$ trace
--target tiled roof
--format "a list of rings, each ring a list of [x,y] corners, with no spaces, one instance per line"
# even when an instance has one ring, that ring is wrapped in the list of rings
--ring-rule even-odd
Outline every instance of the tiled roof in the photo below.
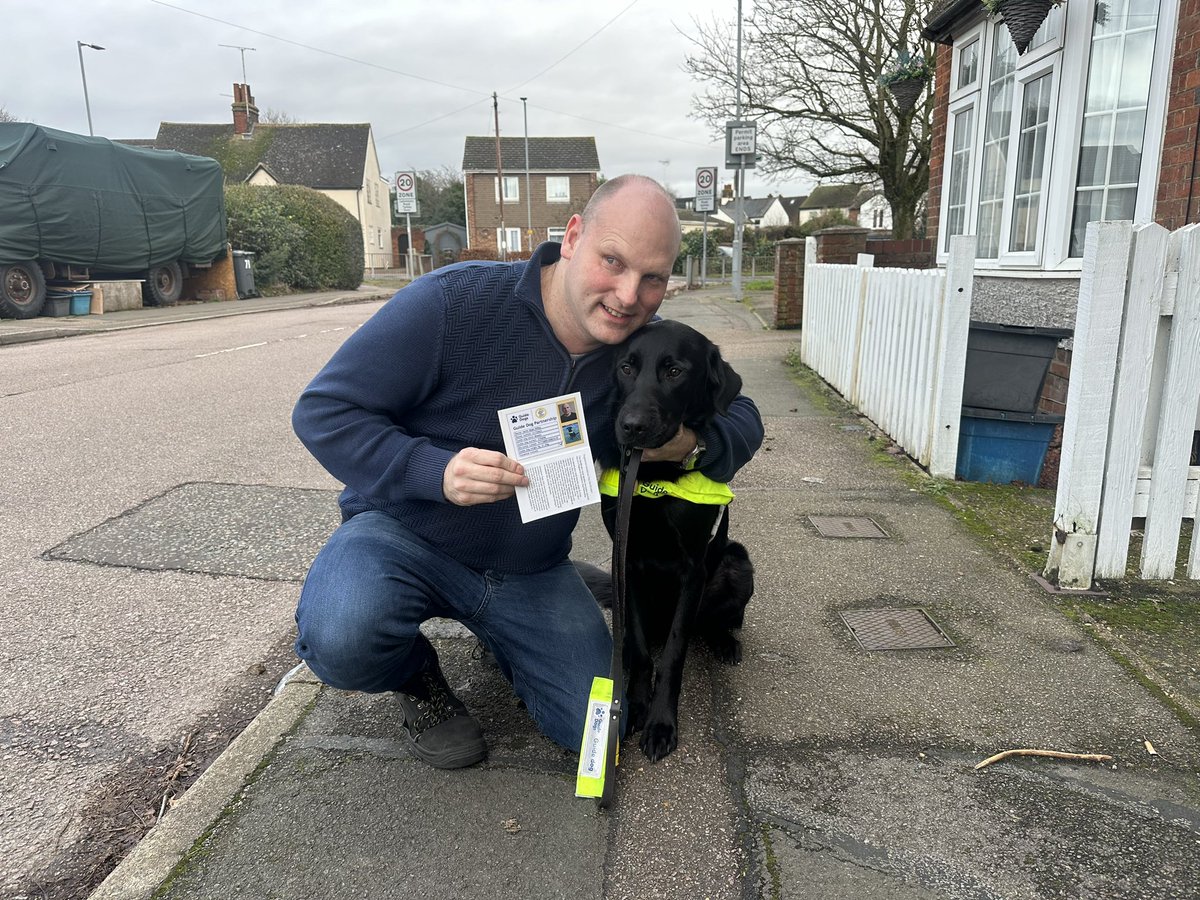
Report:
[[[529,169],[538,171],[599,172],[600,166],[594,137],[531,137],[529,139]],[[496,172],[496,155],[495,138],[490,136],[466,136],[462,166],[463,172]],[[501,137],[501,165],[506,172],[525,171],[525,138],[521,137]]]
[[[280,125],[256,124],[249,139],[234,134],[232,123],[219,125],[162,122],[154,143],[158,149],[171,149],[217,159],[223,165],[227,182],[244,182],[260,164],[280,183],[301,185],[320,190],[356,190],[362,187],[370,130],[370,124],[298,124]]]
[[[864,185],[856,184],[823,185],[815,187],[799,208],[808,210],[817,209],[841,209],[852,208]]]

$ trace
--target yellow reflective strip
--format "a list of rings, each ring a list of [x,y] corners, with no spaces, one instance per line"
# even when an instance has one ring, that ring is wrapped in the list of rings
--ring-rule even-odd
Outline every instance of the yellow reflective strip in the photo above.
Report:
[[[727,484],[717,482],[698,472],[688,472],[676,481],[664,481],[638,482],[635,495],[650,499],[671,496],[697,504],[708,505],[726,505],[734,499],[734,494]],[[600,493],[614,497],[618,495],[619,473],[616,469],[605,469],[598,480]]]
[[[585,721],[577,774],[575,796],[597,798],[602,796],[606,774],[608,738],[608,730],[610,726],[610,711],[613,695],[613,681],[606,677],[594,676]]]

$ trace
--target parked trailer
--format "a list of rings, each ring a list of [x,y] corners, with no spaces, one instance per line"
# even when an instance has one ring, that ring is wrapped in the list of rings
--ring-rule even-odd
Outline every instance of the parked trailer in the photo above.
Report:
[[[146,305],[170,304],[181,298],[183,279],[195,269],[206,269],[228,252],[222,169],[214,159],[175,152],[130,146],[99,137],[84,136],[27,123],[0,123],[0,317],[29,318],[40,315],[46,300],[46,282],[78,282],[96,279],[142,279]]]

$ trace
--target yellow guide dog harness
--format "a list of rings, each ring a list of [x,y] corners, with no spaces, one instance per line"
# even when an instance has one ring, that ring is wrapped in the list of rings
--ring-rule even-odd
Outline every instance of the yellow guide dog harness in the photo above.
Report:
[[[637,481],[635,489],[635,496],[652,499],[656,499],[669,496],[704,505],[727,505],[733,500],[734,495],[728,484],[714,481],[698,471],[684,473],[677,481]],[[616,468],[604,469],[599,479],[599,490],[601,494],[614,497],[618,495],[619,472]]]

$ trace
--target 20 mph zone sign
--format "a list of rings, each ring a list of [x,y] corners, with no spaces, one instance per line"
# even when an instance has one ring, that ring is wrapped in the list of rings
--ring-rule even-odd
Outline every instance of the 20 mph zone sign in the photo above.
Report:
[[[414,172],[397,172],[395,177],[396,195],[396,211],[401,214],[409,214],[418,212],[415,177]]]
[[[698,212],[711,212],[715,210],[715,196],[717,177],[717,167],[701,167],[696,169],[695,184],[695,193],[694,210]]]

